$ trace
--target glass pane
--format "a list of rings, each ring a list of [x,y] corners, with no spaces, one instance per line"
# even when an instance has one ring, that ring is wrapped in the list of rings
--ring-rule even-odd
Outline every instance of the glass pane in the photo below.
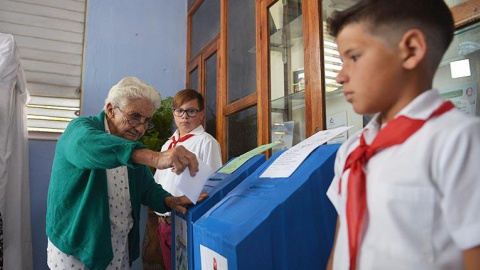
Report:
[[[206,98],[205,96],[206,102],[206,123],[205,127],[206,131],[214,137],[216,137],[216,113],[217,81],[217,57],[216,52],[204,62],[206,62]]]
[[[230,103],[246,96],[256,91],[256,51],[255,47],[256,43],[255,28],[255,0],[249,0],[247,1],[231,0],[228,3],[228,102]]]
[[[194,70],[190,72],[189,77],[190,86],[189,88],[193,89],[198,91],[198,68],[195,68]]]
[[[204,1],[192,16],[191,31],[191,57],[195,56],[211,39],[219,33],[220,25],[220,0],[207,0],[209,1]]]
[[[326,121],[327,129],[330,129],[342,126],[354,126],[346,133],[340,135],[328,142],[331,143],[341,143],[361,129],[367,124],[371,117],[370,115],[363,116],[354,112],[353,107],[346,101],[342,91],[342,86],[336,82],[336,79],[338,72],[341,68],[342,63],[340,59],[336,44],[333,37],[328,34],[325,20],[336,10],[343,10],[354,4],[354,1],[345,1],[341,4],[339,1],[327,0],[323,2],[322,6],[324,17],[323,27],[324,33],[324,65],[325,75],[326,97]]]
[[[478,88],[480,81],[480,22],[457,31],[451,44],[444,56],[434,78],[433,87],[439,90],[445,98],[450,100],[463,112],[468,115],[476,116],[480,115]]]
[[[290,0],[286,1],[278,1],[273,5],[268,8],[269,49],[270,59],[271,119],[272,126],[271,135],[271,141],[281,141],[282,145],[273,149],[273,152],[282,149],[287,149],[306,138],[305,119],[305,98],[304,53],[302,2],[301,0]]]
[[[227,122],[228,126],[228,159],[238,156],[248,151],[257,147],[257,106],[252,107],[236,113],[232,115],[228,116]]]

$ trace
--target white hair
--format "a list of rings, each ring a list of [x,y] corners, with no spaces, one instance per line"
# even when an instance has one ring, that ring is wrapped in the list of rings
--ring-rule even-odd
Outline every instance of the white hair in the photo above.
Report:
[[[105,101],[104,109],[106,109],[106,104],[111,103],[115,106],[122,108],[129,102],[133,100],[140,99],[148,100],[155,108],[155,110],[161,107],[161,97],[157,90],[152,86],[141,80],[135,77],[125,77],[116,84],[111,88]]]

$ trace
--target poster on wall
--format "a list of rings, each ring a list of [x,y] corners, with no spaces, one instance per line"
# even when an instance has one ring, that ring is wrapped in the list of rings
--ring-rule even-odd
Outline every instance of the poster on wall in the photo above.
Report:
[[[464,113],[471,116],[478,114],[477,109],[478,100],[477,99],[477,82],[466,83],[461,85],[450,87],[442,89],[439,89],[439,91],[445,100],[449,100],[459,109]]]
[[[347,125],[347,115],[346,110],[342,112],[336,113],[330,116],[327,116],[327,130],[328,130],[340,127],[346,127]],[[345,131],[328,141],[327,144],[344,143],[347,139],[347,131]]]

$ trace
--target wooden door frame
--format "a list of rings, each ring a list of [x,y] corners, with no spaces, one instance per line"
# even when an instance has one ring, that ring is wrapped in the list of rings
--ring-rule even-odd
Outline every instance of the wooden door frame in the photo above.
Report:
[[[321,4],[320,0],[303,0],[302,5],[304,40],[304,53],[305,89],[305,103],[306,137],[313,135],[317,131],[326,129],[325,116],[325,85],[323,63],[323,28],[321,23]],[[270,67],[268,25],[268,8],[279,0],[256,0],[257,40],[257,77],[258,121],[258,145],[269,143],[271,139],[270,132],[271,128],[270,117]]]
[[[477,22],[480,21],[480,0],[469,0],[469,1],[461,3],[451,8],[450,9],[452,13],[454,19],[455,25],[455,29],[457,30]]]
[[[228,11],[227,4],[227,0],[221,0],[220,5],[220,29],[219,50],[217,54],[217,62],[219,66],[218,73],[217,83],[219,87],[219,91],[217,91],[217,119],[216,123],[217,127],[217,140],[221,146],[222,160],[226,163],[228,156],[227,126],[226,117],[224,113],[224,108],[226,107],[228,98],[227,89],[228,78],[227,75],[227,60],[228,56],[227,49],[227,31],[228,33],[227,20]]]
[[[217,35],[208,43],[196,54],[194,58],[187,62],[186,77],[187,77],[186,88],[191,87],[190,82],[190,73],[198,67],[198,90],[202,95],[206,95],[206,68],[205,61],[209,58],[214,54],[218,52],[219,39],[219,35]],[[218,64],[217,66],[217,73],[218,71]]]
[[[234,114],[254,106],[257,105],[257,98],[258,88],[252,93],[231,103],[228,102],[228,43],[228,0],[221,0],[221,11],[220,18],[221,18],[219,47],[219,51],[218,55],[219,59],[218,63],[220,66],[220,87],[221,91],[217,93],[217,106],[218,110],[217,117],[217,139],[222,147],[222,157],[225,162],[228,157],[228,126],[227,117]],[[257,66],[258,64],[258,53],[257,55]],[[258,33],[258,29],[256,26],[256,32]],[[259,114],[257,109],[257,118]],[[257,48],[257,54],[258,52],[258,46]]]
[[[186,53],[187,57],[186,70],[186,87],[190,89],[190,74],[196,67],[198,70],[198,90],[205,98],[206,94],[206,66],[205,61],[217,52],[217,84],[216,107],[217,118],[216,121],[216,132],[215,136],[221,147],[223,161],[226,161],[226,156],[224,134],[225,132],[221,129],[224,125],[224,117],[221,113],[223,110],[222,102],[224,89],[222,82],[223,71],[222,68],[222,50],[221,52],[222,29],[220,29],[220,33],[214,37],[199,51],[193,56],[191,54],[191,31],[192,17],[204,1],[205,0],[196,0],[188,11],[187,20],[187,44]],[[221,15],[220,20],[220,28],[222,28],[225,23],[223,22],[222,11],[225,0],[220,0],[220,11]],[[202,122],[205,123],[205,118]]]
[[[322,16],[322,5],[320,0],[304,0],[302,7],[304,31],[304,40],[305,52],[304,56],[305,60],[305,81],[306,85],[305,94],[306,120],[310,118],[310,121],[306,121],[306,137],[309,137],[318,131],[326,129],[325,75],[324,74],[324,44]]]

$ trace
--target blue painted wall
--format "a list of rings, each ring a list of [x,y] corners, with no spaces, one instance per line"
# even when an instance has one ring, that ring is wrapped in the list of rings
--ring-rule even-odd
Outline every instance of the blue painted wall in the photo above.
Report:
[[[33,256],[33,263],[34,269],[48,269],[46,262],[46,256],[47,240],[45,231],[46,213],[46,202],[48,186],[56,144],[56,141],[51,141],[29,140],[29,165],[30,179],[31,213],[32,242]]]
[[[84,80],[83,115],[97,114],[104,104],[104,100],[111,86],[126,76],[137,76],[157,88],[163,97],[172,96],[179,90],[185,88],[186,42],[186,1],[152,0],[145,1],[111,0],[89,1],[86,40],[86,66]]]
[[[163,97],[172,96],[179,90],[185,88],[186,44],[186,25],[187,5],[186,0],[147,0],[139,1],[117,0],[104,0],[100,1],[89,1],[88,8],[86,30],[86,48],[83,89],[82,115],[96,115],[103,107],[104,101],[111,87],[122,78],[126,76],[137,76],[155,87]],[[47,242],[45,231],[46,197],[53,159],[56,141],[49,141],[29,140],[30,157],[31,209],[32,224],[33,264],[35,270],[48,269],[46,262],[46,246]],[[135,261],[132,269],[142,269],[141,258]],[[144,208],[142,222],[146,221],[146,209]]]

